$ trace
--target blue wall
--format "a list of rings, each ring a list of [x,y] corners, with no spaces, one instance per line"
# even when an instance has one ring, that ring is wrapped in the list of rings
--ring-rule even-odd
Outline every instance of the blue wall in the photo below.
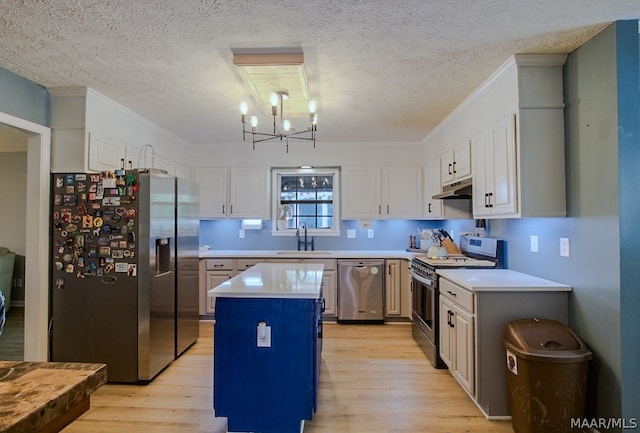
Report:
[[[7,114],[45,126],[49,127],[51,123],[51,100],[48,91],[43,87],[33,82],[14,74],[7,70],[0,67],[0,111]]]
[[[638,371],[640,364],[640,249],[637,244],[640,237],[640,194],[638,193],[640,185],[640,55],[638,29],[638,21],[618,22],[616,29],[618,120],[619,175],[620,193],[620,275],[621,285],[620,289],[622,357],[621,361],[622,379],[622,416],[628,418],[640,418],[640,375]]]
[[[367,230],[359,229],[359,221],[343,220],[341,224],[341,235],[334,237],[315,237],[315,250],[403,250],[407,248],[409,235],[418,235],[417,229],[438,228],[444,225],[443,221],[384,220],[373,220],[374,239],[367,238]],[[200,244],[205,244],[216,250],[297,250],[296,238],[285,236],[271,236],[271,221],[264,221],[264,227],[260,230],[245,230],[245,238],[240,239],[238,235],[241,227],[241,220],[209,220],[200,222]],[[455,222],[447,222],[448,229],[453,231],[453,235],[457,240],[462,231],[473,231],[475,227],[473,220],[460,220]],[[356,238],[347,239],[347,229],[356,229]]]

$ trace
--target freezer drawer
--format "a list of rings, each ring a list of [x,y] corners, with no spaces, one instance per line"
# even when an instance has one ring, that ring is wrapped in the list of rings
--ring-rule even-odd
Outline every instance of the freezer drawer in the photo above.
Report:
[[[384,260],[339,260],[338,265],[338,322],[344,322],[357,321],[384,322]]]

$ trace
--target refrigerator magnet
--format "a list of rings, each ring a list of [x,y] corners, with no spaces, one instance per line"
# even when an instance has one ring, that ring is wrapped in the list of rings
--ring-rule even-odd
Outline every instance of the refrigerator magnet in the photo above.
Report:
[[[86,215],[85,213],[82,218],[82,227],[86,229],[88,228],[92,228],[93,226],[93,217],[90,215]]]
[[[116,263],[115,266],[115,272],[118,273],[127,273],[129,265],[126,263]]]
[[[64,178],[62,177],[56,177],[55,182],[55,186],[58,188],[60,188],[64,186]]]
[[[128,276],[133,276],[133,277],[137,276],[137,265],[135,264],[129,264],[127,270],[127,271]]]
[[[66,174],[65,177],[65,184],[68,185],[73,185],[75,181],[75,175],[73,174]]]

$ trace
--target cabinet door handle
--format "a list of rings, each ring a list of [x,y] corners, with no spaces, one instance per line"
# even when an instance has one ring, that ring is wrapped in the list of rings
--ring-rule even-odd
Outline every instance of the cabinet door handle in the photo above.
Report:
[[[453,328],[455,327],[454,320],[454,314],[456,314],[452,311],[450,312],[451,314],[451,320],[450,327]]]
[[[452,297],[456,297],[457,296],[456,293],[452,292],[448,290],[447,289],[447,293],[451,295]]]
[[[230,205],[230,214],[233,214],[233,205]]]
[[[433,204],[429,203],[428,206],[428,213],[431,213],[432,212],[431,205]]]
[[[456,163],[454,160],[453,165],[453,172],[454,174],[457,173],[456,168]]]
[[[222,205],[222,214],[223,214],[227,213],[225,212],[226,208],[226,205]]]
[[[488,193],[485,193],[484,207],[487,208],[489,207],[488,202]]]
[[[491,192],[489,193],[488,194],[489,199],[489,203],[488,207],[493,207],[492,201],[491,198],[493,195],[493,193]]]
[[[451,163],[450,162],[448,165],[448,174],[451,175],[454,173],[452,171],[453,167]]]
[[[379,210],[378,208],[378,214],[381,214],[381,205],[378,206]]]
[[[387,206],[386,204],[386,209],[388,215],[390,210],[390,209],[388,204]]]

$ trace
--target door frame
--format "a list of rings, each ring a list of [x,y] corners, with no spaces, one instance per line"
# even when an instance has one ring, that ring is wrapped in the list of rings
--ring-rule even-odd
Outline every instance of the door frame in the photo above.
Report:
[[[23,130],[28,134],[26,204],[25,279],[24,361],[48,361],[49,278],[49,229],[50,181],[51,129],[41,125],[4,113],[0,112],[0,122]]]

